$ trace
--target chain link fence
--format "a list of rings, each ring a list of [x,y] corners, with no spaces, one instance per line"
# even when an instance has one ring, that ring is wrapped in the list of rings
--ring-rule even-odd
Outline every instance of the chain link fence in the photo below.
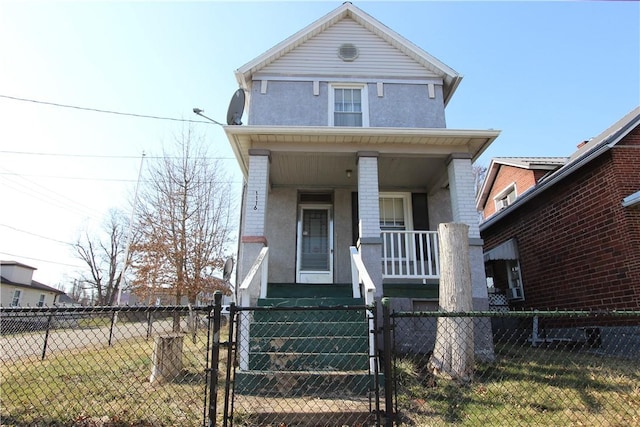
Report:
[[[207,368],[210,342],[208,309],[183,307],[127,308],[96,307],[92,308],[3,308],[0,318],[1,347],[0,362],[1,426],[201,426],[206,415]]]
[[[389,317],[393,348],[394,416],[396,425],[435,426],[479,426],[483,425],[502,426],[619,426],[640,425],[640,312],[621,312],[601,313],[585,312],[417,313],[392,313]],[[489,348],[482,344],[482,337],[492,337]]]
[[[236,316],[237,324],[233,372],[229,373],[233,380],[233,407],[231,425],[242,426],[355,426],[378,425],[379,378],[374,332],[377,327],[374,308],[362,306],[304,307],[271,306],[263,307],[239,308]]]
[[[476,312],[472,313],[398,312],[375,317],[380,307],[230,307],[231,323],[217,317],[224,326],[217,334],[210,308],[167,307],[2,309],[0,316],[1,349],[0,356],[0,425],[5,426],[71,426],[94,427],[147,426],[336,426],[411,425],[415,426],[554,425],[625,426],[640,425],[640,312]]]

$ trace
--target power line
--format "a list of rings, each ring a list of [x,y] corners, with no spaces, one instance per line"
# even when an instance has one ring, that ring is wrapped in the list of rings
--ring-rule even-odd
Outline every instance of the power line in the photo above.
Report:
[[[6,176],[29,177],[35,178],[56,179],[68,180],[85,181],[107,182],[126,183],[133,183],[138,181],[134,179],[130,179],[106,178],[98,178],[75,176],[44,175],[34,174],[26,174],[14,172],[0,172],[0,176]],[[215,181],[224,184],[224,183],[233,184],[240,183],[243,181],[233,180],[228,181]],[[155,181],[149,180],[141,180],[140,183],[152,183]]]
[[[8,256],[22,258],[37,261],[53,264],[72,267],[77,268],[83,268],[83,266],[76,265],[58,262],[54,261],[46,260],[38,258],[28,257],[20,255],[4,252],[0,252],[0,254],[6,255]]]
[[[41,235],[27,231],[19,229],[15,227],[4,224],[0,224],[0,226],[4,227],[23,233],[48,240],[58,243],[70,246],[74,246],[73,245],[72,243],[62,241],[52,238]]]
[[[102,214],[97,211],[78,202],[68,197],[32,181],[25,177],[15,173],[15,176],[25,181],[33,187],[29,187],[23,183],[12,180],[5,175],[3,178],[11,184],[22,186],[33,197],[39,200],[67,210],[72,210],[83,215],[87,215],[93,218],[99,218]],[[13,172],[1,166],[0,168],[12,174]],[[75,207],[69,204],[70,201]],[[64,202],[65,198],[68,202]],[[16,189],[14,185],[13,189]],[[41,189],[44,189],[44,193]],[[16,190],[20,192],[22,190]]]
[[[0,154],[24,155],[43,156],[72,157],[90,158],[109,159],[138,159],[140,156],[118,155],[101,155],[79,154],[54,153],[48,152],[30,152],[6,150],[0,150]],[[235,157],[229,156],[221,156],[219,157],[215,156],[213,157],[194,157],[193,159],[229,160],[235,160]],[[179,156],[146,156],[147,159],[162,160],[183,158]]]
[[[0,98],[4,98],[19,101],[28,102],[58,107],[68,108],[94,112],[111,114],[134,117],[173,121],[192,123],[202,123],[211,125],[212,123],[209,121],[182,119],[176,118],[141,114],[116,111],[70,105],[37,100],[4,95],[0,95]]]

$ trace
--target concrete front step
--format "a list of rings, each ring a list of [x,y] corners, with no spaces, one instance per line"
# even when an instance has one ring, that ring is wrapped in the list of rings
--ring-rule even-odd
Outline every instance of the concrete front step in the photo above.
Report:
[[[244,395],[251,395],[271,397],[288,397],[311,396],[322,398],[357,396],[368,396],[369,391],[375,387],[375,378],[367,370],[330,372],[286,371],[268,370],[270,371],[238,371],[235,375],[235,392]]]

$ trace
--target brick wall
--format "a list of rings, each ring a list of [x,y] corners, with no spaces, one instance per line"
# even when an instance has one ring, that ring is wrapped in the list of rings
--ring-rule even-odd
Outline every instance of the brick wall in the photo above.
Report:
[[[516,184],[516,194],[518,196],[528,189],[535,185],[537,179],[538,179],[548,171],[535,171],[507,165],[500,165],[497,175],[483,210],[483,218],[487,218],[496,212],[494,198],[515,182]]]
[[[638,128],[613,148],[513,212],[500,222],[482,232],[486,251],[514,236],[518,242],[526,308],[597,309],[640,309],[640,207],[625,208],[621,206],[622,199],[640,188],[640,133]]]

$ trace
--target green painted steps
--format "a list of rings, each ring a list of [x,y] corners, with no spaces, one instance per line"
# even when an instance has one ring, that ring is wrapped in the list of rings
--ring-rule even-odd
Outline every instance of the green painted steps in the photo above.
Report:
[[[257,305],[262,308],[253,312],[249,332],[249,351],[248,370],[236,372],[235,391],[241,394],[273,396],[304,395],[326,396],[338,387],[361,396],[366,396],[372,386],[373,376],[369,375],[369,328],[365,310],[339,309],[348,306],[363,306],[363,300],[346,297],[307,297],[299,296],[290,298],[268,298],[259,300]]]
[[[366,396],[369,391],[374,388],[374,377],[364,373],[351,371],[335,372],[289,372],[267,371],[246,371],[236,374],[235,385],[235,392],[247,395],[270,397],[320,396],[326,398],[336,396],[344,398],[345,394],[351,394],[355,396]]]

